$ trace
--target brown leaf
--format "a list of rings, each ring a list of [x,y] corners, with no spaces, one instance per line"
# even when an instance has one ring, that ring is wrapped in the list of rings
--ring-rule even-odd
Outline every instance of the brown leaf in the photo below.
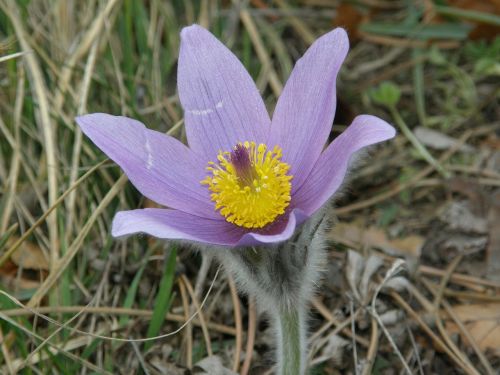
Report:
[[[48,262],[45,256],[40,247],[26,241],[24,241],[18,249],[12,254],[11,258],[12,262],[21,268],[25,269],[40,270],[48,270],[49,266]],[[9,242],[10,245],[14,243],[18,238],[12,238]]]
[[[334,26],[342,27],[346,29],[352,42],[359,38],[358,29],[360,24],[363,20],[364,16],[356,7],[351,4],[342,2],[336,9],[336,16],[333,21]]]
[[[6,290],[15,291],[30,290],[39,288],[40,284],[40,281],[31,280],[22,276],[18,277],[17,273],[5,273],[2,268],[0,271],[0,281],[2,285]]]
[[[331,239],[351,245],[370,246],[378,248],[389,254],[399,256],[409,256],[413,258],[419,258],[424,241],[423,237],[417,235],[413,235],[398,239],[390,239],[383,230],[375,227],[364,228],[359,226],[355,223],[338,223],[333,229],[330,234]]]
[[[490,203],[488,215],[489,238],[489,242],[487,250],[487,276],[495,280],[500,280],[500,204],[500,191],[496,191],[490,198]]]
[[[488,136],[481,142],[481,146],[493,149],[493,150],[500,151],[500,137],[497,136],[496,133],[492,132],[492,134],[488,134]]]
[[[11,291],[18,291],[35,289],[40,286],[40,281],[28,278],[24,272],[19,275],[19,267],[11,260],[9,260],[4,263],[0,269],[0,283],[4,289]],[[36,278],[40,278],[38,274]]]
[[[496,355],[500,355],[500,326],[498,322],[500,319],[500,303],[492,303],[490,304],[475,304],[454,306],[453,309],[457,316],[463,323],[478,345],[481,350],[485,350],[489,349],[495,351]],[[446,326],[450,332],[460,332],[459,328],[452,322],[448,322]],[[464,342],[467,342],[467,338],[463,337]]]

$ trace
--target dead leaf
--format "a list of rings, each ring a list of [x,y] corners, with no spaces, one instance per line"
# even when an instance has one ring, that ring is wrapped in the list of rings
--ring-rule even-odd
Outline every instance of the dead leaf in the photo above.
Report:
[[[438,150],[445,150],[450,148],[454,146],[460,141],[447,135],[432,129],[420,126],[415,129],[414,133],[417,138],[422,143],[430,148]],[[475,148],[465,144],[460,146],[459,150],[465,152],[473,152]]]
[[[453,250],[457,251],[461,254],[472,254],[480,252],[484,250],[488,242],[488,236],[478,236],[462,235],[458,233],[447,233],[441,245],[443,249],[448,250]]]
[[[12,254],[11,258],[12,262],[22,269],[43,270],[48,270],[49,266],[48,262],[42,250],[38,246],[26,241],[24,241],[18,249]],[[8,241],[8,246],[12,245],[12,244],[19,239],[14,237]]]
[[[488,214],[489,242],[487,249],[487,274],[489,278],[496,280],[500,280],[500,204],[500,190],[491,195],[491,203]]]
[[[416,235],[412,235],[398,239],[389,239],[384,231],[375,227],[363,228],[354,223],[338,223],[330,233],[330,238],[335,241],[341,242],[351,246],[358,247],[371,246],[380,249],[389,254],[395,256],[409,256],[413,258],[419,258],[424,241],[423,237]]]
[[[184,375],[188,372],[186,369],[157,356],[153,356],[148,362],[159,372],[156,372],[162,374],[177,375]]]
[[[343,362],[345,354],[349,347],[351,343],[347,340],[343,338],[338,335],[329,335],[325,347],[321,351],[320,357],[322,361],[334,360],[336,367],[343,368]]]
[[[342,27],[346,29],[349,35],[351,41],[357,40],[359,37],[358,30],[359,26],[365,17],[354,5],[348,3],[342,2],[336,9],[336,16],[333,21],[334,26]]]
[[[25,241],[17,251],[13,253],[10,259],[1,266],[0,271],[0,283],[4,289],[16,292],[37,289],[40,285],[40,281],[48,269],[48,263],[41,249],[35,245]],[[11,237],[7,242],[7,248],[19,239],[15,237]],[[42,272],[26,272],[26,270],[34,270]],[[20,272],[21,269],[25,272]]]
[[[464,324],[478,345],[481,350],[485,350],[489,349],[495,351],[496,355],[500,355],[500,303],[493,303],[489,304],[475,304],[452,306],[453,310],[457,316]],[[446,324],[448,330],[453,333],[460,332],[459,328],[451,321]],[[463,337],[464,342],[467,342],[467,338]]]
[[[227,368],[223,366],[221,358],[218,356],[214,355],[205,358],[197,363],[194,367],[193,374],[210,374],[231,375],[236,375],[236,373]]]
[[[491,279],[496,280],[500,280],[500,232],[498,229],[500,225],[500,190],[489,191],[483,188],[472,179],[460,178],[452,178],[447,183],[450,190],[467,196],[470,200],[463,202],[453,202],[445,211],[445,215],[441,214],[441,219],[445,222],[453,229],[461,234],[465,233],[488,234],[487,244],[486,271],[486,275]],[[481,244],[480,239],[470,239],[468,245],[476,245],[477,250],[481,248],[477,246]]]
[[[359,301],[361,301],[361,296],[358,290],[358,285],[364,265],[364,258],[356,251],[348,250],[347,257],[346,274],[346,278],[355,298]]]
[[[486,219],[475,215],[472,211],[474,209],[468,201],[453,201],[443,209],[439,216],[441,220],[448,225],[449,229],[463,233],[486,234],[488,231],[488,223]]]
[[[23,272],[20,276],[18,273],[18,266],[11,261],[7,261],[0,270],[0,283],[4,289],[17,292],[25,290],[29,290],[36,289],[40,286],[40,282],[26,277]]]
[[[497,151],[500,151],[500,137],[497,136],[495,132],[492,132],[492,134],[488,134],[488,136],[481,142],[481,146]]]
[[[395,325],[401,321],[405,318],[405,315],[403,311],[398,309],[392,309],[394,310],[389,310],[384,313],[380,315],[380,319],[383,324],[387,326],[394,325]]]

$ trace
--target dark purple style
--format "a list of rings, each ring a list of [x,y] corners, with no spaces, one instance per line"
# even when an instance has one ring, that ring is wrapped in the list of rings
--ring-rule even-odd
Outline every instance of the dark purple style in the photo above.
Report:
[[[236,171],[238,178],[241,179],[241,184],[244,185],[251,186],[252,182],[256,176],[253,175],[253,169],[251,163],[250,157],[247,149],[241,144],[237,144],[233,149],[230,155],[230,160]]]

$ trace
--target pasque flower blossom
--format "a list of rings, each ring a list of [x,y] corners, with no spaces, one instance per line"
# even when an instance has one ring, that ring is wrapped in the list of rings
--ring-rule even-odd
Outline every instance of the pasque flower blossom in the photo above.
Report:
[[[357,116],[346,130],[324,149],[335,114],[336,100],[336,78],[348,50],[348,39],[344,29],[336,29],[320,37],[297,63],[278,101],[271,120],[261,97],[253,81],[237,58],[209,32],[197,25],[182,29],[178,73],[178,88],[180,101],[184,110],[188,147],[172,137],[146,128],[142,123],[129,118],[98,113],[81,116],[76,119],[82,130],[93,142],[122,168],[132,182],[143,195],[167,208],[149,208],[118,212],[113,220],[112,235],[119,236],[142,232],[161,238],[176,239],[233,247],[275,243],[289,239],[297,227],[318,210],[337,191],[345,176],[351,156],[362,148],[392,138],[396,132],[384,120],[368,115]]]
[[[237,58],[207,30],[195,25],[182,29],[178,73],[179,98],[183,108],[189,148],[174,138],[146,128],[142,123],[129,118],[97,113],[78,117],[77,121],[84,133],[123,169],[133,184],[148,198],[168,208],[150,208],[118,212],[113,221],[112,234],[117,237],[142,231],[160,238],[189,240],[205,250],[204,256],[215,258],[234,276],[241,290],[256,297],[258,304],[269,313],[277,336],[277,366],[279,375],[303,375],[307,367],[307,307],[326,259],[325,232],[328,225],[328,215],[321,209],[342,184],[352,156],[362,148],[392,138],[396,131],[382,119],[368,115],[357,116],[346,130],[325,148],[336,108],[336,78],[348,50],[348,39],[344,30],[336,29],[320,37],[297,63],[280,96],[271,120],[261,97],[253,81]],[[231,251],[223,251],[223,247],[232,247]]]

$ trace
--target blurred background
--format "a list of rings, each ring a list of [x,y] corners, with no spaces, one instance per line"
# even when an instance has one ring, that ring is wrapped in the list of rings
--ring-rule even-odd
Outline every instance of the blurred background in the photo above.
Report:
[[[347,28],[352,47],[337,81],[338,109],[330,139],[340,134],[357,114],[368,113],[382,117],[398,129],[397,139],[376,147],[362,165],[351,172],[349,187],[336,201],[337,222],[329,233],[329,258],[323,283],[312,303],[309,365],[311,374],[496,374],[500,371],[500,129],[499,85],[500,69],[500,2],[496,0],[273,0],[143,0],[0,0],[0,374],[55,374],[271,374],[273,334],[250,298],[237,295],[233,279],[200,256],[183,247],[141,235],[117,241],[110,237],[110,223],[117,210],[153,206],[129,184],[119,168],[83,136],[73,120],[76,115],[98,111],[129,116],[185,141],[182,112],[176,92],[176,68],[181,27],[196,23],[208,28],[239,57],[255,80],[271,113],[295,62],[318,36],[338,26]],[[147,342],[127,341],[175,332],[204,302],[202,311],[178,333]],[[390,267],[400,258],[407,264],[400,273]],[[115,342],[95,335],[127,339]]]

